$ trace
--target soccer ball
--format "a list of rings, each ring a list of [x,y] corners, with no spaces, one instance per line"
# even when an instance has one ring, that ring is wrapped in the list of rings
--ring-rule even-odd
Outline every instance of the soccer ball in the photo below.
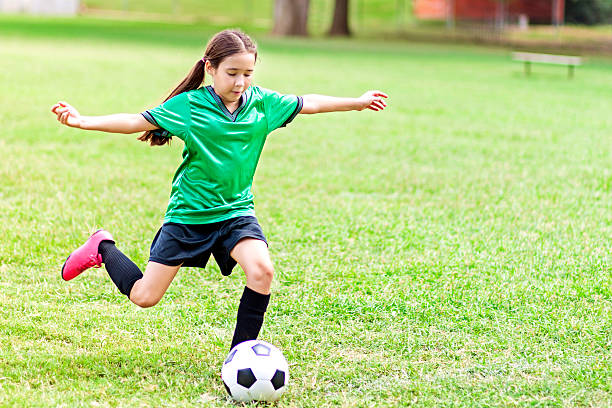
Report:
[[[258,340],[249,340],[236,345],[229,353],[223,365],[221,373],[226,390],[233,399],[240,402],[257,401],[277,401],[285,390],[289,381],[288,364],[281,351],[274,346],[266,342]]]

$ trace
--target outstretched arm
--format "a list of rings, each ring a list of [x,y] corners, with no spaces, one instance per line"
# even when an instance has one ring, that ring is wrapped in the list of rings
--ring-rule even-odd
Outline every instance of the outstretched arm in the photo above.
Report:
[[[300,112],[302,114],[311,114],[328,112],[345,111],[355,110],[360,111],[367,108],[376,111],[382,111],[387,105],[383,98],[389,98],[386,94],[380,91],[369,91],[358,98],[341,98],[329,96],[311,94],[303,96],[303,106]]]
[[[117,114],[105,116],[81,116],[75,108],[64,102],[59,102],[52,107],[51,111],[57,115],[57,120],[61,123],[68,126],[88,130],[95,130],[113,133],[122,133],[127,134],[153,130],[159,128],[150,123],[140,114]]]

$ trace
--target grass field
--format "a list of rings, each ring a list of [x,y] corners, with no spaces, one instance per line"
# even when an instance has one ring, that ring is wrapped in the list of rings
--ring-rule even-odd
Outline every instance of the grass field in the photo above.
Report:
[[[486,24],[474,24],[459,21],[454,30],[448,30],[445,21],[420,20],[413,15],[411,0],[352,0],[349,4],[349,25],[354,36],[367,38],[378,37],[393,37],[416,38],[438,42],[481,42],[498,43],[510,47],[531,48],[535,51],[547,49],[551,52],[564,53],[610,54],[610,39],[612,35],[612,25],[590,26],[565,24],[560,27],[541,25],[531,25],[528,30],[520,29],[512,17],[508,22],[508,26],[504,33],[497,32],[492,23]],[[271,31],[273,24],[273,10],[274,0],[238,0],[234,2],[190,0],[82,0],[82,14],[115,18],[186,21],[193,22],[201,21],[207,24],[227,24],[248,25],[257,30]],[[321,37],[325,35],[331,24],[335,0],[310,0],[308,26],[310,35]]]
[[[356,96],[374,87],[390,93],[389,108],[383,113],[367,112],[303,116],[268,138],[254,185],[257,215],[267,235],[276,269],[271,305],[260,337],[282,348],[290,364],[292,385],[278,407],[437,407],[608,407],[612,405],[612,246],[612,61],[591,59],[569,81],[562,67],[536,66],[528,79],[505,51],[389,42],[270,39],[256,32],[261,54],[256,83],[283,92]],[[140,111],[156,105],[199,57],[214,27],[101,21],[89,19],[42,20],[0,16],[0,123],[2,127],[0,173],[0,406],[235,406],[225,394],[219,374],[229,345],[244,279],[240,270],[224,279],[213,262],[205,269],[182,269],[160,304],[150,309],[139,309],[118,292],[103,269],[91,271],[66,284],[58,274],[65,257],[97,227],[112,231],[120,248],[142,267],[146,263],[149,245],[162,220],[174,170],[180,161],[181,141],[168,148],[151,148],[129,136],[80,131],[59,126],[48,109],[60,98],[72,103],[85,115]]]
[[[84,14],[103,15],[109,15],[118,17],[141,18],[169,18],[175,20],[187,19],[209,23],[242,24],[250,24],[269,30],[273,27],[274,0],[240,0],[229,2],[216,0],[203,2],[199,0],[82,0]],[[402,28],[414,22],[410,0],[355,0],[350,2],[349,17],[353,31],[361,32],[373,30],[377,31]],[[334,5],[334,0],[310,0],[308,26],[311,34],[320,35],[328,31],[333,17]]]

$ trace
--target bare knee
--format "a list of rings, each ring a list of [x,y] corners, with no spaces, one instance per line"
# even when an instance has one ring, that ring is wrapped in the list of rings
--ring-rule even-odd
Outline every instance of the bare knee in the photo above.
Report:
[[[135,286],[130,293],[129,299],[138,306],[142,308],[148,308],[154,306],[158,303],[161,298],[155,294],[149,291],[145,290],[138,290]]]
[[[268,291],[274,276],[274,269],[272,263],[268,261],[264,260],[258,260],[246,271],[248,280],[253,284],[260,288],[265,289],[265,291]]]

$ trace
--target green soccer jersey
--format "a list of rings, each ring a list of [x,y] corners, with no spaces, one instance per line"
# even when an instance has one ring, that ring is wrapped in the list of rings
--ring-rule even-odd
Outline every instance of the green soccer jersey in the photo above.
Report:
[[[255,86],[249,87],[241,97],[241,105],[231,114],[210,85],[179,94],[155,108],[141,113],[148,121],[184,141],[183,160],[173,178],[171,194],[164,221],[188,224],[206,224],[246,215],[254,215],[253,195],[251,190],[254,173],[267,136],[270,132],[291,122],[301,109],[303,102],[301,96],[285,95]]]

